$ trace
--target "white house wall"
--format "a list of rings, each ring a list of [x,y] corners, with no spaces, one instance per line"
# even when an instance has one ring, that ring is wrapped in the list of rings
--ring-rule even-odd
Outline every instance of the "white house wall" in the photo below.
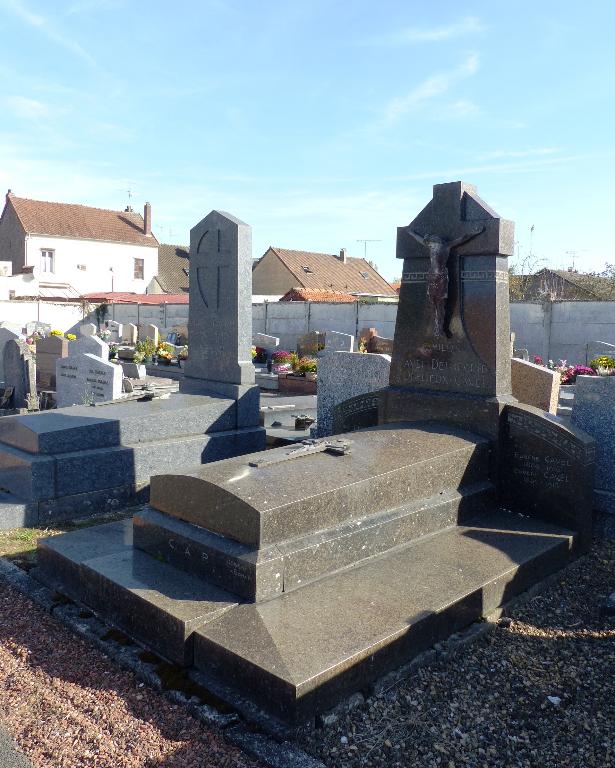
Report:
[[[154,247],[88,240],[80,240],[47,236],[29,235],[26,240],[26,265],[35,267],[35,273],[40,279],[51,282],[69,283],[81,294],[103,291],[145,293],[148,285],[158,271],[158,248]],[[54,273],[41,273],[41,250],[54,250]],[[144,275],[142,280],[134,280],[134,258],[144,259]],[[85,270],[78,269],[78,265],[85,265]]]

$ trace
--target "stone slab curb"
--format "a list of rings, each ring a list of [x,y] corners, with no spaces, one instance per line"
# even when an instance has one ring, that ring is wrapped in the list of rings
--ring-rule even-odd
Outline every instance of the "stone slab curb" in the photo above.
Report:
[[[151,670],[151,665],[142,662],[137,655],[146,649],[135,642],[130,646],[124,646],[104,638],[111,626],[104,623],[93,614],[86,619],[81,615],[85,612],[74,602],[67,604],[54,598],[53,592],[5,558],[0,557],[0,579],[18,590],[71,630],[89,641],[121,667],[132,672],[141,680],[161,693],[175,703],[185,706],[190,713],[210,727],[216,728],[226,740],[262,762],[271,768],[325,768],[322,763],[288,742],[279,743],[267,735],[250,731],[240,722],[238,714],[222,714],[213,707],[206,705],[198,705],[179,691],[165,690],[162,686],[160,680]]]

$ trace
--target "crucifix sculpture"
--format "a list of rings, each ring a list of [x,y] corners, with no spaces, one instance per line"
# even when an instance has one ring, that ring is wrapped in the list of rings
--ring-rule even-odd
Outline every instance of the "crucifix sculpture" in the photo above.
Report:
[[[485,231],[485,226],[479,226],[475,231],[463,234],[456,238],[448,241],[435,234],[427,234],[423,236],[409,227],[407,232],[419,243],[429,250],[430,264],[427,274],[427,295],[431,310],[434,337],[441,337],[444,333],[444,325],[449,283],[448,263],[452,250],[467,242]]]

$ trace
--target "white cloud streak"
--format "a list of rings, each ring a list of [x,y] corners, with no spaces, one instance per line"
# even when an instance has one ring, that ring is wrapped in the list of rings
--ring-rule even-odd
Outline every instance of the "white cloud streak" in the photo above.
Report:
[[[436,43],[445,42],[465,36],[483,32],[486,28],[478,17],[467,16],[457,22],[447,25],[429,28],[409,27],[369,41],[368,45],[384,46],[407,45],[426,43]]]
[[[0,7],[12,13],[26,25],[36,29],[46,36],[49,40],[62,47],[92,67],[98,69],[97,63],[91,55],[78,43],[69,36],[57,29],[48,18],[31,12],[21,0],[0,0]]]
[[[385,119],[389,122],[393,122],[438,96],[445,94],[458,82],[474,75],[479,70],[479,58],[477,54],[471,52],[458,68],[447,72],[437,73],[427,78],[405,95],[393,98],[385,107]]]
[[[5,99],[6,106],[16,117],[24,119],[39,119],[48,116],[50,112],[49,108],[41,102],[30,98],[19,96],[15,96]]]

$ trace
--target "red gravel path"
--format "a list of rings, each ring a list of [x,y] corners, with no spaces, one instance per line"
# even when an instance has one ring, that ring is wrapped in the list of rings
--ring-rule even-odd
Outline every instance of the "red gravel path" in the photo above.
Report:
[[[14,589],[0,583],[0,720],[36,768],[195,768],[200,765],[209,768],[256,768],[257,764],[187,713],[185,709],[170,702],[157,692],[141,683],[132,673],[120,669],[94,647],[71,632]]]

